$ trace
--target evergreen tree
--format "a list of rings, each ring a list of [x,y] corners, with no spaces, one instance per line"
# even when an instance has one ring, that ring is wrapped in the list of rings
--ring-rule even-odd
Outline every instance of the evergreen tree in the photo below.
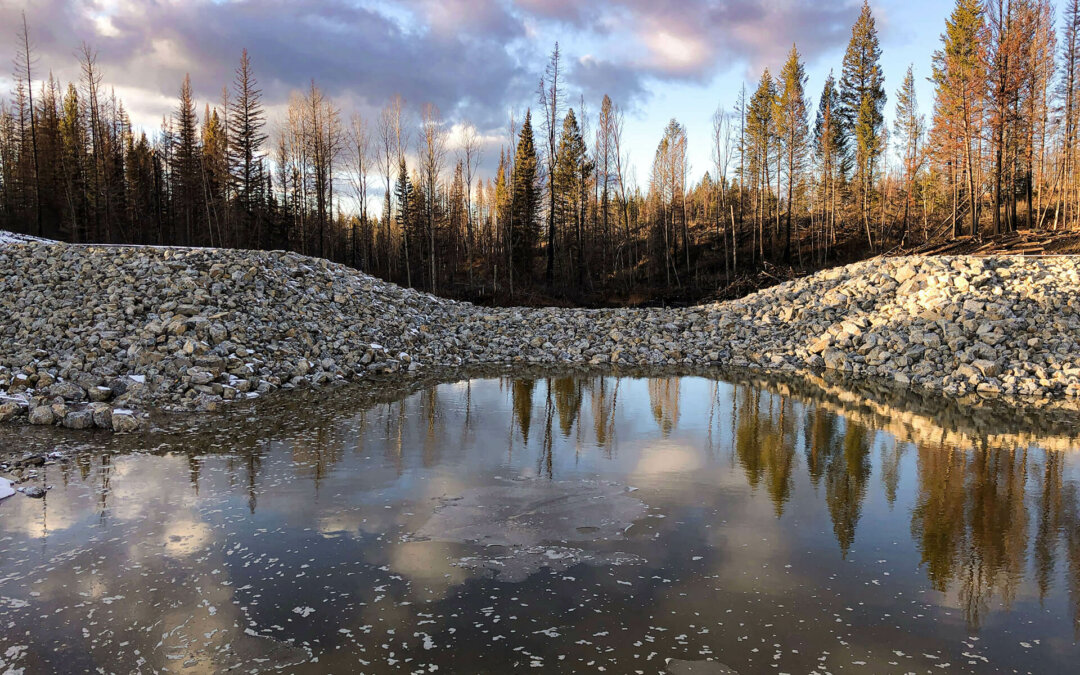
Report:
[[[85,153],[86,147],[78,89],[70,82],[63,100],[60,127],[62,150],[60,157],[64,197],[68,205],[68,212],[65,220],[59,227],[62,236],[76,242],[84,241],[87,213],[85,185],[83,175],[86,160]]]
[[[260,246],[261,230],[255,221],[257,207],[262,201],[263,183],[262,147],[267,137],[264,132],[265,118],[261,100],[262,95],[251,68],[248,52],[244,49],[233,81],[233,110],[228,122],[229,141],[228,146],[230,171],[232,173],[242,236],[253,241],[256,246]]]
[[[191,88],[190,77],[186,74],[180,92],[178,107],[175,113],[176,134],[171,173],[174,183],[174,196],[176,205],[177,229],[172,240],[182,242],[187,245],[197,244],[198,225],[201,213],[200,205],[201,183],[200,149],[198,142],[197,119]]]
[[[515,277],[521,283],[526,283],[531,280],[533,263],[539,233],[537,224],[540,196],[537,184],[537,157],[531,120],[531,111],[528,111],[520,131],[514,160],[512,178],[512,192],[510,212],[510,244],[512,263],[515,269]]]
[[[987,83],[985,56],[985,23],[980,0],[957,0],[953,11],[946,23],[946,31],[941,37],[943,45],[933,56],[933,80],[936,85],[933,135],[939,162],[951,168],[949,181],[955,186],[959,183],[954,174],[962,161],[965,169],[971,230],[972,235],[978,234],[979,206],[976,194],[980,181],[977,175],[978,142],[982,134],[985,110],[985,91]],[[954,234],[960,235],[961,219],[954,198],[953,219]]]
[[[839,114],[840,105],[839,94],[833,74],[830,71],[822,91],[817,109],[813,134],[813,148],[821,183],[821,216],[824,233],[822,251],[822,258],[826,254],[835,230],[838,199],[838,184],[846,173],[844,164],[847,154],[845,150],[845,139]]]
[[[409,176],[405,158],[401,156],[398,163],[397,177],[394,188],[394,197],[398,205],[396,217],[396,223],[399,231],[404,240],[404,245],[407,275],[411,276],[411,269],[408,262],[410,248],[417,239],[418,222],[420,215],[417,209],[418,205],[416,192]],[[411,277],[408,283],[411,287]]]
[[[805,167],[806,150],[808,142],[808,109],[804,89],[806,78],[805,69],[795,45],[793,45],[781,74],[781,88],[778,105],[777,131],[783,152],[787,177],[787,201],[784,262],[791,262],[792,219],[795,192],[801,180],[801,175]]]
[[[865,0],[860,15],[852,29],[852,35],[844,57],[840,84],[841,118],[854,155],[855,183],[858,193],[861,218],[865,226],[869,245],[874,248],[870,232],[869,217],[877,160],[884,150],[884,109],[887,99],[884,89],[884,79],[880,65],[881,52],[874,19],[867,0]]]
[[[154,217],[156,212],[155,203],[157,195],[153,152],[145,133],[140,133],[137,141],[133,133],[128,133],[125,142],[125,182],[127,190],[127,204],[135,240],[140,243],[151,244],[162,244],[160,224]]]
[[[597,204],[600,215],[605,258],[615,259],[610,253],[614,244],[611,227],[609,223],[613,173],[613,168],[616,163],[614,155],[615,145],[615,124],[616,118],[613,101],[606,93],[602,99],[596,136],[596,178],[598,191]]]
[[[226,131],[216,108],[211,112],[208,105],[204,114],[202,136],[202,164],[203,196],[206,202],[206,207],[211,245],[225,246],[227,241],[232,245],[238,245],[235,238],[226,239],[227,234],[224,227],[230,176],[228,169],[228,143]]]
[[[923,133],[924,119],[919,111],[913,72],[913,68],[909,66],[902,85],[897,94],[897,99],[894,126],[894,131],[903,161],[905,190],[903,219],[899,238],[902,243],[907,235],[909,211],[912,204],[918,166],[918,157]]]
[[[776,112],[777,90],[770,72],[766,67],[748,107],[746,127],[747,162],[752,188],[756,197],[755,203],[757,226],[757,253],[764,257],[764,229],[766,201],[770,187],[770,151],[773,146],[776,135]]]
[[[556,220],[564,233],[573,233],[576,262],[580,283],[584,268],[585,188],[592,171],[592,163],[589,159],[587,149],[574,110],[570,109],[565,117],[558,147],[555,173],[552,178],[555,195]]]

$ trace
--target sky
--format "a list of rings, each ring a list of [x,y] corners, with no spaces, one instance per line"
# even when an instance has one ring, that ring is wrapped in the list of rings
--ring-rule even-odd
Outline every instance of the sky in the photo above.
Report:
[[[594,119],[604,93],[625,110],[625,133],[634,175],[644,188],[653,153],[668,119],[675,118],[687,128],[692,181],[712,167],[711,118],[718,105],[731,109],[744,82],[751,91],[766,66],[776,75],[793,42],[807,63],[807,96],[815,106],[829,70],[837,72],[862,0],[483,0],[39,0],[0,0],[0,55],[15,56],[20,12],[26,12],[36,59],[36,80],[51,72],[65,83],[80,77],[76,53],[84,41],[96,51],[104,81],[124,102],[135,125],[153,133],[173,110],[184,73],[189,73],[200,107],[220,101],[222,87],[231,82],[242,48],[247,48],[267,106],[271,133],[283,117],[290,92],[306,88],[312,79],[350,116],[355,112],[373,120],[390,96],[401,94],[415,123],[423,103],[434,103],[451,129],[467,121],[477,126],[486,142],[481,173],[490,176],[501,146],[508,143],[507,120],[536,105],[537,84],[555,41],[560,42],[568,104],[578,109],[581,99]],[[926,78],[952,3],[945,0],[876,0],[870,3],[878,26],[891,121],[897,89],[909,64],[915,68],[920,106],[929,118],[933,91]],[[0,97],[12,89],[12,76],[1,74]]]

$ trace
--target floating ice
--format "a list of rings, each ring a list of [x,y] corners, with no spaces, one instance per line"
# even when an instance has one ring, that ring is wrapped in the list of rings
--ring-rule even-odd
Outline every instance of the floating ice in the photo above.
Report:
[[[463,568],[494,573],[500,581],[521,581],[544,567],[560,572],[576,564],[605,565],[639,564],[645,561],[638,556],[624,553],[595,552],[564,545],[569,542],[585,543],[624,538],[624,532],[634,521],[644,516],[647,509],[642,501],[630,495],[623,485],[599,481],[514,480],[512,484],[473,488],[443,500],[429,520],[413,535],[414,539],[481,544],[487,548],[479,555],[460,558],[455,564]]]

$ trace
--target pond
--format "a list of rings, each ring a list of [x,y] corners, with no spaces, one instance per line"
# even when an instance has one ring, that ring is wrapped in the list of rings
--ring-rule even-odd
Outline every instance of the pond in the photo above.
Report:
[[[34,469],[25,485],[50,486],[44,499],[16,495],[0,503],[0,671],[51,672],[131,671],[438,672],[780,673],[785,672],[1067,672],[1080,658],[1080,464],[1073,423],[980,410],[885,390],[854,390],[833,382],[577,374],[568,376],[497,376],[422,386],[378,399],[346,388],[258,405],[138,437],[7,430],[0,444],[71,450],[71,458]]]

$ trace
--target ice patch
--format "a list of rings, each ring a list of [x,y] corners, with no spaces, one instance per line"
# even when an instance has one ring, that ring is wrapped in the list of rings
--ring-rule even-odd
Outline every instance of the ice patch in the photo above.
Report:
[[[0,501],[14,495],[15,491],[12,487],[13,484],[8,480],[0,477]]]
[[[480,554],[460,558],[452,564],[458,567],[492,574],[500,581],[514,582],[522,580],[544,568],[561,571],[582,563],[596,566],[638,564],[646,562],[638,556],[619,552],[597,552],[565,545],[570,542],[588,543],[624,539],[627,527],[647,513],[646,505],[617,483],[594,481],[515,480],[510,484],[473,488],[442,500],[432,516],[410,539],[483,545]]]

